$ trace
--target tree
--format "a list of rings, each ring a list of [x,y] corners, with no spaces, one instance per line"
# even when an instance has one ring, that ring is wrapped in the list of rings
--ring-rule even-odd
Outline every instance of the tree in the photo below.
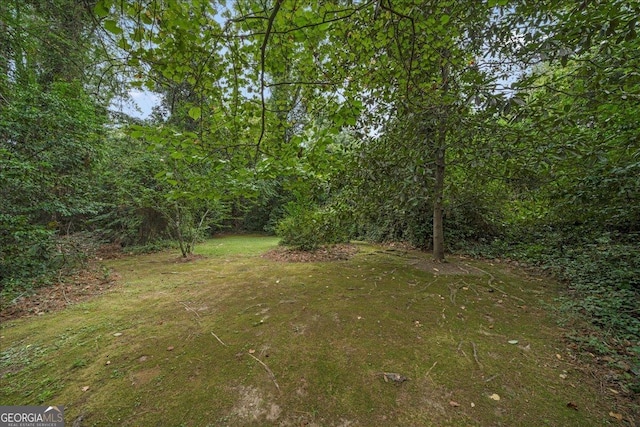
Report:
[[[82,5],[72,1],[54,0],[44,7],[42,2],[5,1],[0,7],[0,135],[0,192],[3,202],[0,220],[2,227],[0,234],[0,285],[12,286],[21,281],[30,281],[42,274],[54,272],[71,261],[65,254],[67,247],[57,236],[83,229],[85,220],[99,209],[99,201],[93,198],[94,183],[93,174],[102,157],[103,149],[101,136],[105,113],[88,93],[89,79],[84,72],[90,68],[92,28],[91,13]]]
[[[75,84],[56,83],[45,93],[37,84],[15,89],[8,104],[0,106],[0,191],[3,201],[1,218],[3,223],[2,244],[3,279],[43,272],[57,263],[55,247],[50,239],[57,231],[64,233],[81,228],[83,219],[99,211],[99,202],[93,198],[94,181],[92,175],[102,154],[100,135],[104,117],[97,112],[92,101]]]
[[[470,8],[467,2],[427,2],[417,6],[407,3],[392,3],[381,1],[352,6],[330,3],[311,9],[277,1],[272,8],[252,7],[252,3],[236,5],[241,16],[233,19],[248,36],[255,35],[254,57],[259,58],[259,84],[262,100],[270,87],[286,85],[299,87],[309,99],[310,112],[321,105],[327,108],[337,130],[345,124],[353,124],[363,110],[364,100],[370,105],[368,123],[363,116],[360,123],[373,129],[380,128],[381,121],[398,116],[408,116],[402,109],[422,111],[420,121],[438,123],[426,126],[427,132],[409,143],[430,146],[434,163],[433,187],[434,257],[442,260],[444,256],[442,220],[446,147],[453,140],[448,134],[458,115],[467,113],[470,94],[476,92],[482,82],[476,68],[469,66],[469,59],[479,52],[483,44],[476,37],[489,20],[491,8],[481,4]],[[282,80],[283,58],[292,58],[296,68],[292,80]]]

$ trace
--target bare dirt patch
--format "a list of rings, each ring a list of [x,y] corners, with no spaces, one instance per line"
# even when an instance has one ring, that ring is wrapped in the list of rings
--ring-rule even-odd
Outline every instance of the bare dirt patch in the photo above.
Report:
[[[276,403],[269,403],[265,401],[259,389],[252,387],[238,386],[239,398],[236,405],[231,412],[242,420],[257,421],[263,418],[271,422],[275,421],[280,417],[282,410]]]
[[[162,372],[159,366],[155,366],[155,367],[139,371],[131,375],[132,384],[134,387],[138,387],[143,386],[149,383],[160,376]]]
[[[408,260],[407,264],[419,270],[431,273],[435,275],[469,275],[480,276],[488,273],[476,267],[471,266],[468,262],[469,258],[462,256],[448,255],[445,262],[434,261],[429,253],[421,251],[405,243],[387,243],[379,246],[383,249],[372,252],[371,255],[382,254],[393,256]]]
[[[339,261],[350,260],[358,251],[358,246],[351,244],[338,244],[336,245],[324,246],[314,251],[306,251],[296,250],[284,247],[279,247],[269,251],[262,256],[265,258],[273,261],[284,262],[316,262]]]

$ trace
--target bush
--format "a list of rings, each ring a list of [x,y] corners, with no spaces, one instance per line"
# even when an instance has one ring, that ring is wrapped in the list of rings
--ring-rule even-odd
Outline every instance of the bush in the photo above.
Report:
[[[348,234],[343,227],[338,214],[335,210],[327,208],[323,209],[293,206],[289,206],[289,215],[279,222],[276,228],[276,233],[281,239],[281,244],[286,245],[298,250],[311,251],[325,244],[333,244],[347,242],[349,238]]]
[[[0,214],[0,289],[22,282],[29,282],[55,270],[55,232],[44,227],[29,224],[26,217]]]

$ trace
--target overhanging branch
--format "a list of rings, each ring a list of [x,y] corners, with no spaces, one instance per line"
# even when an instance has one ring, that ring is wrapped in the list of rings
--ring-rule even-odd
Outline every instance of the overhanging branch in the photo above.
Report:
[[[265,34],[261,47],[260,60],[260,85],[261,89],[260,93],[261,97],[261,126],[260,135],[256,147],[257,151],[258,151],[264,137],[266,129],[266,111],[265,90],[266,86],[265,81],[265,71],[266,51],[270,34],[273,28],[273,24],[279,10],[284,0],[277,0],[269,17]]]

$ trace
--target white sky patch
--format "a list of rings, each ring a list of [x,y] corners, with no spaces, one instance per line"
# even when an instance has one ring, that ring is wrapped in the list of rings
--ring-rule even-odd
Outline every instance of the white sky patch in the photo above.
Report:
[[[161,99],[159,95],[148,91],[135,89],[130,91],[130,95],[133,101],[139,108],[141,112],[141,118],[145,118],[150,115],[153,107],[160,104]]]
[[[137,118],[144,119],[148,118],[152,111],[153,107],[160,104],[161,99],[160,95],[145,90],[137,89],[131,89],[129,92],[129,100],[123,99],[113,102],[112,107],[118,111]]]

